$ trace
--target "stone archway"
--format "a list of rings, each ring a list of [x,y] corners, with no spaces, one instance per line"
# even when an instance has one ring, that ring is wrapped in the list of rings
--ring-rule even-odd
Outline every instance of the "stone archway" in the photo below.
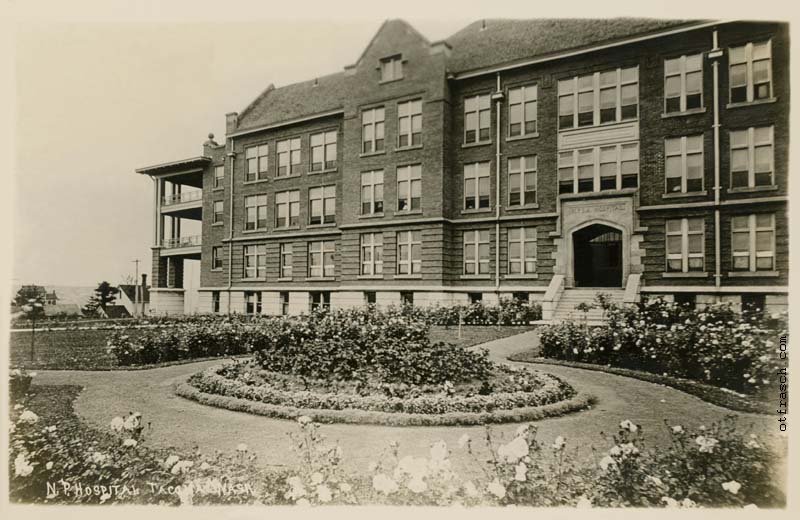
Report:
[[[590,224],[573,232],[572,236],[573,278],[575,287],[621,287],[623,283],[623,234],[619,229],[603,224]]]

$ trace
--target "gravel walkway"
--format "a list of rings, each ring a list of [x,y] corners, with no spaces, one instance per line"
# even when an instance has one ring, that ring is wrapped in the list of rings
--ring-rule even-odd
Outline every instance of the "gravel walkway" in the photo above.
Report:
[[[146,431],[148,442],[163,446],[188,447],[199,446],[202,451],[211,452],[216,449],[232,452],[239,443],[246,443],[263,464],[281,466],[294,464],[296,460],[287,433],[298,430],[293,421],[273,419],[209,407],[175,396],[171,387],[192,374],[220,362],[216,360],[140,371],[37,371],[36,384],[71,384],[85,387],[75,403],[76,412],[92,425],[105,429],[113,416],[139,410],[152,428]],[[563,435],[581,458],[590,455],[592,445],[601,450],[608,446],[600,432],[614,433],[620,421],[629,419],[643,426],[650,445],[668,442],[669,435],[663,423],[697,426],[710,423],[730,414],[739,416],[741,425],[751,425],[756,433],[777,433],[775,417],[731,412],[674,389],[638,380],[600,372],[558,366],[522,364],[563,377],[578,390],[596,395],[598,402],[592,409],[538,422],[539,438],[550,443],[557,435]],[[343,450],[347,470],[364,471],[370,461],[378,460],[391,440],[399,441],[402,454],[423,455],[434,441],[442,439],[454,450],[453,461],[459,470],[470,472],[475,468],[465,454],[457,448],[458,440],[465,432],[477,441],[476,448],[482,445],[484,427],[398,427],[332,424],[323,426],[322,431],[330,441],[338,441]],[[495,361],[505,361],[508,355],[537,346],[538,338],[536,330],[483,344]],[[518,424],[492,426],[494,432],[512,436]]]

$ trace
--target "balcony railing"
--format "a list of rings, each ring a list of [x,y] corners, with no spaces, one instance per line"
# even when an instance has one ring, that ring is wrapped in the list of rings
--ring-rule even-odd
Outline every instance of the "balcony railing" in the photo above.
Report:
[[[163,197],[162,204],[166,206],[201,200],[203,195],[202,190],[196,190],[170,195]]]
[[[196,236],[192,236],[173,238],[165,238],[162,242],[162,246],[167,249],[185,248],[192,247],[200,246],[202,242],[202,238],[201,234]]]

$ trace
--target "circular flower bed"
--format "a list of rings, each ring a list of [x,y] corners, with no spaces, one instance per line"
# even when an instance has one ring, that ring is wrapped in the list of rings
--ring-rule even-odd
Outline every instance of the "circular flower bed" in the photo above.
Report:
[[[233,363],[208,369],[194,375],[178,389],[179,395],[212,405],[274,417],[289,418],[307,415],[321,422],[333,422],[423,425],[474,424],[531,420],[564,413],[587,406],[591,401],[591,397],[578,395],[570,385],[555,376],[529,369],[494,365],[483,380],[427,385],[391,384],[375,379],[364,381],[339,381],[323,379],[311,379],[265,370],[252,363]]]

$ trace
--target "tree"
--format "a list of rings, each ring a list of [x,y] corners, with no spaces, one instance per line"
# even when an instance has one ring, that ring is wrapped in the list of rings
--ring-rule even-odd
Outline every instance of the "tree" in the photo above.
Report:
[[[46,291],[44,287],[35,285],[23,285],[18,291],[14,299],[14,304],[18,307],[30,306],[31,310],[26,312],[26,318],[31,319],[39,318],[44,316],[44,309],[43,309]]]
[[[90,314],[95,314],[98,308],[104,309],[109,305],[113,305],[119,292],[119,289],[110,285],[107,281],[102,281],[95,290],[93,294],[84,308],[84,311]]]

